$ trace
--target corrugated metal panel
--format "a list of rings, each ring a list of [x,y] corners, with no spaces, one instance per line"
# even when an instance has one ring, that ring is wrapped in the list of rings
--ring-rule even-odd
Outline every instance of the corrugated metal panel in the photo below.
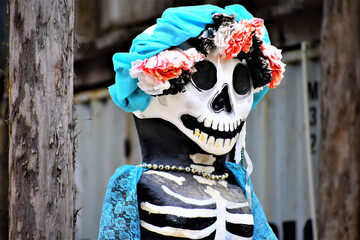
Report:
[[[77,128],[76,128],[79,133],[77,140],[78,145],[76,159],[77,163],[76,176],[78,191],[78,205],[81,209],[78,220],[78,224],[77,239],[97,239],[103,201],[108,182],[115,170],[120,166],[126,164],[131,164],[135,165],[141,163],[141,154],[135,128],[133,123],[131,114],[127,114],[116,106],[113,103],[107,96],[107,91],[100,91],[82,94],[77,96],[76,113],[78,119]],[[126,145],[130,146],[131,151],[129,156],[126,155]]]
[[[254,171],[252,177],[254,188],[261,202],[269,221],[275,225],[282,239],[302,239],[309,234],[310,229],[304,230],[307,221],[311,219],[310,202],[310,194],[308,186],[308,171],[306,162],[305,133],[304,129],[305,125],[303,98],[303,76],[300,58],[300,51],[289,53],[284,80],[275,90],[271,90],[254,111],[250,113],[247,123],[247,134],[246,145],[254,165]],[[309,104],[312,146],[312,158],[315,169],[318,158],[319,114],[319,104],[318,97],[315,87],[319,91],[320,70],[319,61],[310,59],[307,64],[308,68],[309,87],[311,91]],[[285,52],[284,59],[287,57]]]

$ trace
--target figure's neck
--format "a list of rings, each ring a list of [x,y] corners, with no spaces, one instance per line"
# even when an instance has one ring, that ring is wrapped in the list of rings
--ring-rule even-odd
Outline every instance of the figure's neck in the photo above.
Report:
[[[217,156],[205,152],[195,143],[191,140],[173,125],[172,124],[161,119],[139,119],[134,116],[142,152],[143,162],[146,163],[188,167],[196,165],[204,167],[215,174],[222,174],[225,170],[226,155]]]

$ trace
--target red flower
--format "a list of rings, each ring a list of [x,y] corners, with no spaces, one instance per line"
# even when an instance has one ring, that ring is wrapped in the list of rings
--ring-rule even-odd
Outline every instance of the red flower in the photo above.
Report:
[[[263,37],[264,35],[264,27],[263,20],[258,18],[253,18],[249,20],[243,20],[239,21],[235,27],[236,31],[228,42],[229,47],[225,49],[225,51],[226,59],[230,59],[237,56],[242,50],[244,53],[248,53],[252,44],[252,40],[253,36],[255,33],[259,35],[259,37]]]
[[[132,63],[132,67],[129,71],[131,77],[139,79],[138,85],[140,89],[147,93],[151,95],[161,94],[164,90],[169,88],[170,84],[168,80],[179,77],[183,70],[188,70],[192,73],[195,72],[194,64],[204,58],[204,55],[198,52],[197,52],[195,48],[192,48],[184,51],[180,50],[182,49],[165,50],[154,56],[144,60],[145,61],[138,60]]]
[[[268,59],[272,70],[272,74],[273,78],[269,85],[269,88],[273,88],[277,87],[280,83],[283,77],[283,73],[285,72],[285,65],[281,60],[282,56],[281,54],[281,50],[280,50],[273,46],[266,43],[262,43],[261,48],[263,53]]]
[[[245,31],[241,32],[236,32],[232,37],[229,42],[228,41],[229,46],[225,51],[226,59],[230,59],[237,56],[241,51],[245,52],[245,53],[249,52],[250,48],[252,45],[252,36],[251,32]]]
[[[172,50],[165,50],[154,56],[150,58],[145,60],[142,64],[142,70],[147,73],[154,75],[158,80],[162,81],[166,81],[170,79],[177,78],[182,72],[182,70],[188,70],[193,67],[194,63],[203,59],[203,55],[199,53],[194,49],[190,49],[185,51],[178,49]]]

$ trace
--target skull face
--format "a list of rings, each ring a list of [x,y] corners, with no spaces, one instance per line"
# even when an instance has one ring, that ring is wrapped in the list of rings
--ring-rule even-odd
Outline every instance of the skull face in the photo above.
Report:
[[[144,112],[137,111],[133,113],[139,118],[160,118],[169,122],[176,126],[180,131],[197,144],[206,152],[217,155],[222,155],[227,153],[232,149],[238,138],[245,121],[251,109],[253,101],[253,89],[249,72],[246,63],[236,59],[225,60],[217,55],[210,53],[204,60],[195,64],[196,72],[192,75],[192,79],[185,87],[185,91],[174,95],[165,95],[152,98],[149,105]]]

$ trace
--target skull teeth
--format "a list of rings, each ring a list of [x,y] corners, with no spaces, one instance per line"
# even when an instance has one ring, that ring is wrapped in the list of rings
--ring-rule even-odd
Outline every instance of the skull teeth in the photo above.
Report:
[[[197,118],[193,117],[190,115],[184,114],[186,115],[182,115],[181,119],[185,127],[192,130],[194,136],[198,138],[202,142],[207,144],[211,143],[215,145],[223,146],[232,145],[233,138],[241,131],[244,121],[239,120],[228,123],[220,122],[217,120],[212,120],[212,119],[200,116]],[[223,139],[223,143],[222,141],[221,145],[218,139]],[[226,139],[230,139],[227,142]]]
[[[223,145],[224,139],[216,139],[214,146],[216,148],[223,147]]]
[[[200,134],[200,130],[199,129],[195,129],[194,132],[194,136],[198,137]]]
[[[207,145],[208,144],[213,146],[215,142],[215,138],[212,136],[211,135],[208,139]]]
[[[224,142],[224,147],[230,147],[230,144],[231,140],[230,139],[226,139]]]
[[[231,123],[221,123],[216,120],[211,120],[203,116],[199,116],[197,119],[198,122],[203,124],[205,127],[220,131],[224,131],[229,132],[227,131],[232,131],[236,130],[236,128],[240,126],[241,122],[241,120],[236,120],[235,122]]]
[[[236,120],[235,122],[229,123],[220,123],[219,121],[215,120],[211,120],[202,116],[201,116],[197,118],[197,120],[199,123],[203,123],[204,127],[208,128],[212,128],[213,130],[217,130],[223,132],[223,131],[228,132],[232,132],[236,130],[240,125],[242,121],[240,120]]]
[[[212,124],[212,121],[209,119],[205,119],[204,124],[205,127],[210,128]]]
[[[212,122],[212,129],[217,130],[218,128],[219,122],[215,120]]]
[[[199,129],[195,129],[193,133],[194,136],[198,138],[199,138],[200,141],[208,145],[212,146],[216,148],[223,147],[231,147],[236,141],[239,135],[239,133],[236,134],[236,136],[230,139],[228,137],[227,139],[217,138],[216,140],[214,136],[210,136],[204,132],[200,132],[200,130]]]
[[[200,137],[199,136],[200,141],[205,142],[203,143],[207,142],[208,136],[209,135],[203,132],[201,132]]]
[[[231,139],[230,146],[234,144],[237,138],[238,134],[233,138]]]
[[[197,118],[197,120],[200,124],[201,123],[204,121],[205,117],[203,116],[201,116]]]
[[[235,122],[231,123],[220,123],[220,122],[215,120],[211,120],[202,116],[201,116],[197,118],[197,120],[199,123],[203,123],[205,127],[210,128],[223,132],[223,131],[227,132],[236,130],[236,128],[240,126],[241,122],[241,120],[236,120]]]

